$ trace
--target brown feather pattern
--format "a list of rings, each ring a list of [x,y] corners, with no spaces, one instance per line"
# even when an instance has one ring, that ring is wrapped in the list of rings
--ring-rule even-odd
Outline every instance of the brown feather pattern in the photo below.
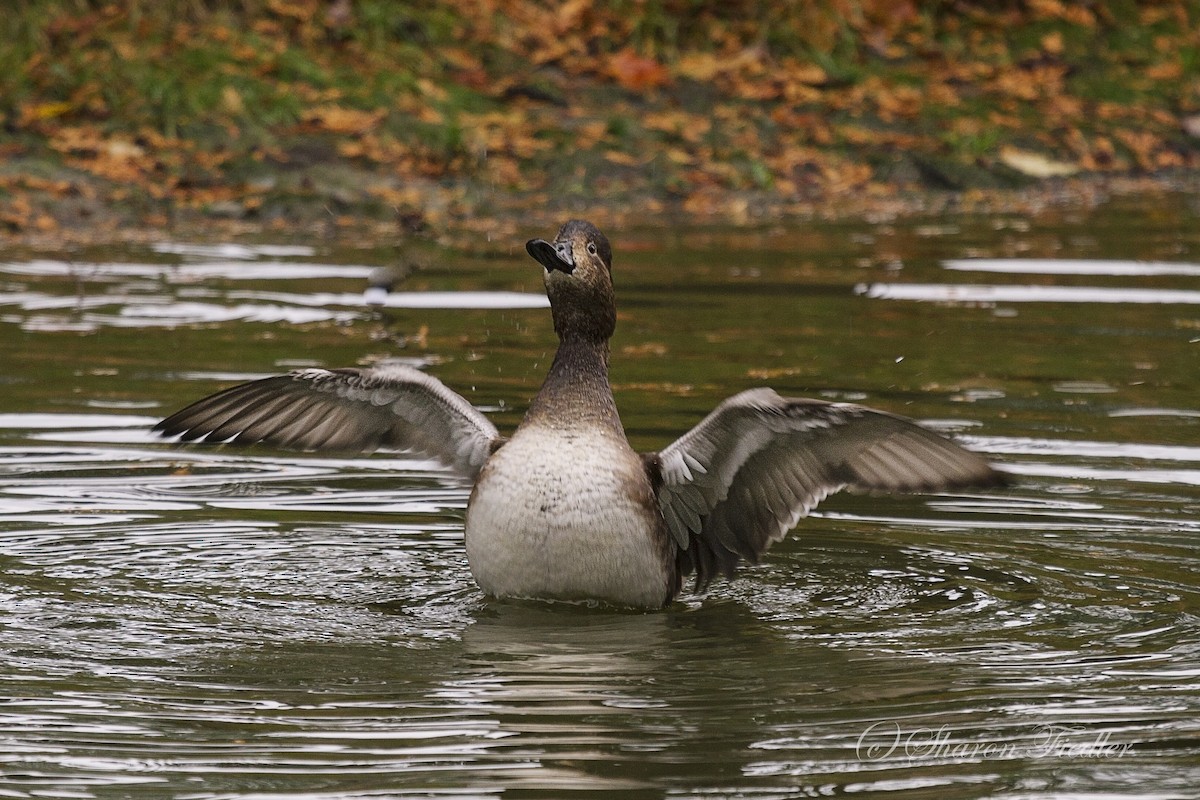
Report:
[[[741,559],[754,563],[829,494],[845,489],[869,492],[925,492],[1004,484],[1006,478],[978,455],[904,417],[852,404],[782,397],[770,389],[753,389],[727,399],[697,426],[649,460],[654,462],[660,508],[668,529],[679,548],[677,566],[681,574],[694,574],[698,592],[719,575],[731,577]]]
[[[404,365],[388,365],[364,369],[304,369],[235,386],[193,403],[159,423],[155,428],[167,436],[179,435],[182,441],[230,441],[240,444],[263,443],[290,449],[351,452],[389,448],[414,451],[440,460],[465,477],[473,480],[500,439],[493,424],[467,401],[433,377]]]

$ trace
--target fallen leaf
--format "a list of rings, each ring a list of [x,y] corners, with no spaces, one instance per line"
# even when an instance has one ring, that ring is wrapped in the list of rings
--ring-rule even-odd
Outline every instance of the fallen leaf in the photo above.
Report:
[[[630,48],[625,48],[610,56],[605,72],[624,88],[635,91],[663,86],[669,82],[669,74],[666,68],[656,60],[639,55]]]
[[[567,0],[558,7],[554,14],[555,29],[560,34],[578,28],[584,14],[591,5],[591,0]]]
[[[1027,4],[1035,18],[1048,19],[1056,18],[1083,27],[1094,28],[1097,23],[1095,15],[1089,10],[1080,4],[1072,3],[1065,3],[1060,0],[1027,0]]]
[[[608,123],[602,120],[594,120],[580,124],[574,128],[574,140],[577,147],[583,149],[592,147],[601,141],[607,133]]]
[[[1157,164],[1154,153],[1162,148],[1162,140],[1151,132],[1140,130],[1119,130],[1114,133],[1115,137],[1130,150],[1137,162],[1139,167],[1146,170],[1153,170]]]
[[[317,9],[317,3],[313,0],[267,0],[266,7],[272,13],[278,16],[295,20],[299,22],[309,21],[315,16]]]
[[[604,153],[604,158],[612,163],[624,166],[631,166],[635,167],[644,165],[646,162],[646,158],[616,151],[608,151]]]
[[[311,109],[305,112],[302,118],[304,122],[318,129],[337,134],[360,134],[371,130],[382,120],[386,112],[381,109],[365,111],[337,106],[324,106]]]
[[[1001,148],[999,155],[1000,162],[1020,173],[1031,177],[1040,178],[1062,177],[1077,174],[1081,170],[1077,165],[1051,159],[1043,155],[1009,146]]]
[[[122,139],[110,139],[105,143],[104,152],[108,157],[117,160],[129,160],[139,158],[145,154],[144,149],[136,144]]]
[[[27,104],[21,105],[18,112],[17,123],[19,127],[26,127],[33,123],[49,120],[69,113],[73,107],[70,102],[51,102]]]
[[[798,63],[792,66],[788,71],[788,77],[797,82],[814,86],[825,85],[828,81],[828,75],[826,71],[816,64],[806,63],[802,64]]]
[[[672,136],[676,136],[685,141],[693,143],[698,143],[711,130],[712,124],[709,117],[678,111],[666,111],[646,114],[642,119],[643,125],[648,129],[658,131]]]
[[[702,82],[710,81],[721,69],[720,63],[714,54],[707,52],[699,52],[697,53],[689,53],[681,57],[678,61],[675,68],[676,73],[682,77]]]
[[[235,87],[227,85],[222,90],[220,96],[220,105],[222,110],[231,115],[239,115],[245,112],[245,106],[241,95]]]
[[[623,355],[636,356],[645,356],[649,355],[658,356],[664,356],[668,353],[668,349],[665,344],[654,342],[649,342],[638,345],[628,345],[623,347],[621,351]]]
[[[898,117],[905,118],[913,118],[920,114],[926,102],[925,90],[914,86],[902,85],[889,86],[880,81],[874,85],[873,98],[882,119],[889,122]]]
[[[664,393],[678,395],[688,395],[693,392],[694,386],[690,384],[679,384],[668,382],[635,382],[629,383],[614,384],[612,388],[617,391],[644,391],[656,394]]]
[[[746,376],[756,380],[770,380],[804,374],[810,374],[813,370],[799,367],[784,367],[780,368],[754,368],[747,370]]]
[[[1181,78],[1183,74],[1183,65],[1178,61],[1155,64],[1144,71],[1144,76],[1152,80],[1165,81],[1172,81]]]

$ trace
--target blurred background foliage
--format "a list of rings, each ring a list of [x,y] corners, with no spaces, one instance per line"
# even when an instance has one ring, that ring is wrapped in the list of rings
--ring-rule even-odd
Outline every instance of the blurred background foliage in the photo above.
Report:
[[[1148,174],[1194,169],[1200,160],[1200,6],[1191,0],[1075,2],[1060,0],[824,0],[782,3],[745,0],[566,0],[456,0],[398,3],[381,0],[16,0],[0,18],[0,157],[0,223],[9,230],[58,227],[89,202],[129,204],[152,216],[183,208],[235,218],[288,218],[307,202],[359,214],[417,213],[431,219],[599,199],[645,212],[752,217],[755,203],[782,208],[852,193],[883,197],[909,187],[962,190],[1010,187],[1083,173]]]

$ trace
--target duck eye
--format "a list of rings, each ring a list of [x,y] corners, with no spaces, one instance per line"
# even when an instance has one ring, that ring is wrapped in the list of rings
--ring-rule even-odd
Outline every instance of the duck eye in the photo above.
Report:
[[[597,248],[594,242],[589,242],[587,245],[587,249],[588,253],[594,256],[597,255]]]

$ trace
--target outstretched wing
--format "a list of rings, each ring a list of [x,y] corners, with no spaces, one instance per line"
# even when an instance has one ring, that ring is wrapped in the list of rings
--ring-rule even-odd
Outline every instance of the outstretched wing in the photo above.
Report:
[[[168,436],[181,435],[182,441],[228,441],[241,444],[264,443],[280,447],[306,450],[369,451],[384,447],[414,451],[439,459],[466,478],[475,479],[499,434],[494,425],[465,399],[437,379],[409,366],[390,365],[363,369],[304,369],[235,386],[200,400],[158,423],[154,429]]]
[[[658,454],[659,502],[667,527],[679,547],[680,574],[696,573],[696,590],[702,590],[718,573],[730,578],[740,558],[754,562],[825,497],[844,488],[861,491],[918,492],[1004,484],[1005,476],[993,469],[979,456],[905,418],[853,404],[781,397],[771,389],[753,389],[728,398],[693,429]]]

